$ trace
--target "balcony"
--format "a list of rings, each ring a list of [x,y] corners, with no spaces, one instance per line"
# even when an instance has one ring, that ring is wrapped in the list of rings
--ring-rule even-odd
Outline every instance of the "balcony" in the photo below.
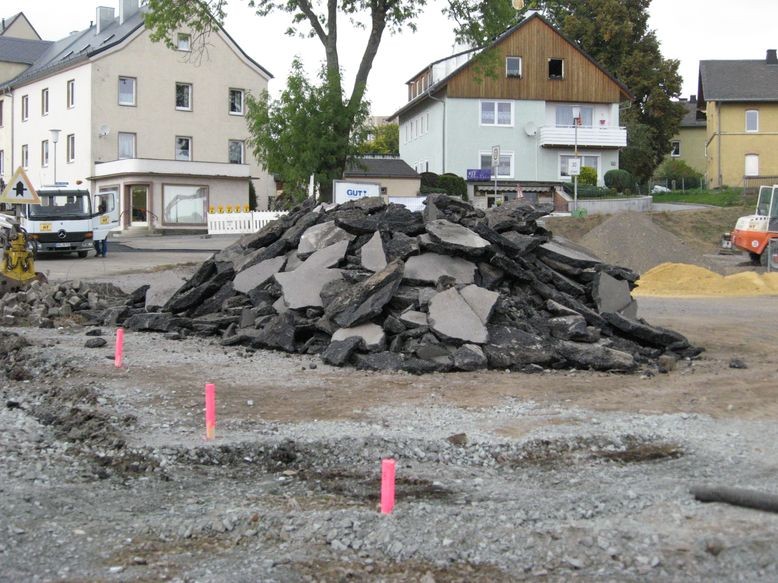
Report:
[[[125,175],[158,175],[162,176],[169,175],[217,178],[236,178],[247,179],[251,176],[248,164],[239,164],[152,159],[128,158],[108,162],[96,163],[93,179]]]
[[[578,148],[592,148],[613,149],[627,147],[627,133],[626,128],[600,127],[579,127],[577,133]],[[552,148],[556,147],[573,148],[576,142],[575,128],[571,126],[567,127],[545,126],[540,128],[539,135],[540,146]]]

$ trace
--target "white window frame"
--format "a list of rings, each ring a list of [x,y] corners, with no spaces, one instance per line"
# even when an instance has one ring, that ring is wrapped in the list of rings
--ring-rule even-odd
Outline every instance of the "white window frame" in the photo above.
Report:
[[[185,184],[165,184],[162,185],[162,201],[164,211],[161,218],[163,225],[205,225],[207,222],[207,214],[209,203],[209,189],[207,185]],[[176,197],[175,192],[185,192],[184,201],[188,201],[188,204],[192,204],[193,199],[188,194],[194,189],[195,195],[201,191],[204,196],[201,200],[202,202],[202,222],[190,223],[181,222],[170,220],[171,218],[168,213],[175,211],[179,205],[172,204]],[[173,196],[172,200],[168,197]]]
[[[21,122],[25,122],[29,120],[29,95],[22,95],[21,100]]]
[[[503,158],[508,157],[510,161],[510,170],[509,174],[499,174],[499,164],[498,167],[498,172],[497,179],[513,179],[515,171],[515,156],[513,151],[504,151],[500,150],[500,160],[502,161]],[[477,163],[475,167],[483,169],[482,162],[483,157],[488,156],[490,162],[487,168],[491,168],[492,150],[481,150],[478,154]],[[493,176],[492,180],[494,180]]]
[[[228,111],[229,115],[238,116],[245,116],[245,90],[236,88],[230,88],[228,91]],[[232,99],[233,92],[239,93],[240,97],[240,111],[233,111],[232,108],[233,104]]]
[[[49,140],[42,140],[41,145],[41,167],[48,167],[49,163]]]
[[[24,168],[29,168],[29,150],[27,144],[23,144],[21,147],[21,166]]]
[[[230,139],[232,140],[228,140],[228,162],[232,164],[245,164],[245,142],[242,140],[234,140]],[[233,162],[230,157],[231,153],[231,148],[233,144],[240,144],[240,162]]]
[[[174,154],[175,160],[184,161],[193,161],[193,140],[191,136],[175,136],[175,145]],[[178,144],[179,140],[187,140],[188,144],[188,158],[179,157],[179,152],[184,150],[179,150],[179,146]]]
[[[193,86],[191,83],[181,82],[175,82],[175,94],[174,99],[175,109],[178,111],[193,111]],[[188,106],[178,106],[178,87],[186,87],[188,90]]]
[[[672,140],[671,143],[671,157],[680,157],[681,155],[681,144],[680,140]]]
[[[4,127],[4,101],[6,100],[0,99],[0,127]]]
[[[137,134],[133,132],[118,132],[117,137],[117,159],[133,159],[137,158]],[[123,137],[125,140],[129,139],[131,144],[132,148],[131,156],[122,156],[122,145]]]
[[[521,56],[506,56],[505,65],[505,73],[507,78],[516,78],[521,79],[523,75],[523,60]],[[518,60],[518,74],[510,74],[509,62],[512,60]]]
[[[602,158],[600,155],[588,152],[583,152],[579,151],[578,156],[582,160],[581,167],[592,167],[597,171],[598,183],[600,181],[602,174],[601,170]],[[560,152],[558,156],[557,171],[558,171],[559,179],[563,181],[572,181],[572,176],[562,173],[562,162],[563,158],[574,158],[575,156],[574,152],[570,151]],[[596,158],[596,166],[587,166],[585,163],[586,158]]]
[[[74,163],[76,155],[75,152],[75,134],[68,134],[66,138],[66,159],[67,163]]]
[[[479,125],[485,127],[496,127],[507,128],[514,127],[515,114],[514,101],[502,100],[479,100],[478,117]],[[499,104],[510,104],[510,124],[503,124],[499,123]],[[483,120],[483,115],[485,104],[493,104],[494,123],[485,123]]]
[[[177,33],[176,46],[178,51],[187,52],[191,52],[191,35],[188,33]]]
[[[46,117],[49,113],[49,97],[50,93],[48,88],[41,89],[41,115]]]
[[[745,155],[744,160],[745,165],[744,168],[744,176],[759,176],[759,172],[760,170],[759,166],[760,164],[759,155],[751,153]],[[755,160],[755,172],[749,172],[749,160]]]
[[[130,106],[134,107],[137,103],[137,80],[135,77],[123,76],[118,76],[118,105],[123,106]],[[132,96],[130,101],[123,101],[122,98],[122,90],[121,92],[122,81],[132,81]]]
[[[748,133],[759,133],[759,110],[750,109],[745,111],[745,131]],[[753,125],[750,129],[749,118],[752,117]],[[752,114],[751,116],[748,114]]]
[[[76,80],[72,79],[67,81],[66,87],[67,101],[67,108],[71,109],[75,107],[75,81]]]

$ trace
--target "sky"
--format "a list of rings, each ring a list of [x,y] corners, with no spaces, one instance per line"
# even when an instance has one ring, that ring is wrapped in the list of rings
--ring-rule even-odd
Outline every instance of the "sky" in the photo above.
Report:
[[[778,0],[653,0],[649,9],[650,17],[649,26],[656,32],[664,58],[679,59],[683,83],[682,96],[696,95],[699,61],[711,59],[763,59],[767,49],[778,48]],[[368,97],[373,115],[389,115],[401,107],[407,100],[405,82],[431,62],[451,54],[454,47],[451,23],[441,12],[442,0],[430,0],[427,10],[418,21],[418,31],[407,30],[392,36],[385,34],[369,78]],[[269,87],[271,94],[276,95],[283,89],[292,59],[298,55],[311,75],[315,75],[324,60],[323,48],[317,39],[289,37],[284,34],[290,22],[286,13],[263,18],[257,17],[244,0],[230,0],[225,27],[246,53],[274,75]],[[96,5],[116,6],[119,0],[1,0],[0,16],[11,16],[22,10],[45,41],[60,39],[72,31],[85,29],[95,19]],[[366,34],[344,21],[340,25],[339,51],[348,91],[360,60]]]

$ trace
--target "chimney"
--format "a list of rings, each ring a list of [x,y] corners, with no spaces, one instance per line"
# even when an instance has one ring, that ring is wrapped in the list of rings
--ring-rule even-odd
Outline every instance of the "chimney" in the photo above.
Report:
[[[139,0],[119,0],[119,21],[120,25],[123,24],[135,14],[139,11]]]
[[[697,96],[695,95],[690,95],[689,102],[692,103],[696,103],[697,101]]]
[[[778,57],[776,49],[768,49],[767,51],[766,62],[768,64],[778,64]]]
[[[114,8],[98,6],[96,10],[96,36],[102,33],[114,20]]]

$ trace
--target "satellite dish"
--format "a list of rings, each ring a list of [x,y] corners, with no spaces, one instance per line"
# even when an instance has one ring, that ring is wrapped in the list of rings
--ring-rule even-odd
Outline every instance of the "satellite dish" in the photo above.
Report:
[[[512,5],[516,10],[520,10],[524,8],[525,4],[524,0],[512,0]]]
[[[530,122],[526,123],[524,127],[524,129],[525,133],[529,136],[535,136],[537,132],[537,128],[534,123],[530,121]]]
[[[104,137],[110,134],[110,128],[108,125],[104,124],[99,127],[99,131],[98,132],[100,137]]]

